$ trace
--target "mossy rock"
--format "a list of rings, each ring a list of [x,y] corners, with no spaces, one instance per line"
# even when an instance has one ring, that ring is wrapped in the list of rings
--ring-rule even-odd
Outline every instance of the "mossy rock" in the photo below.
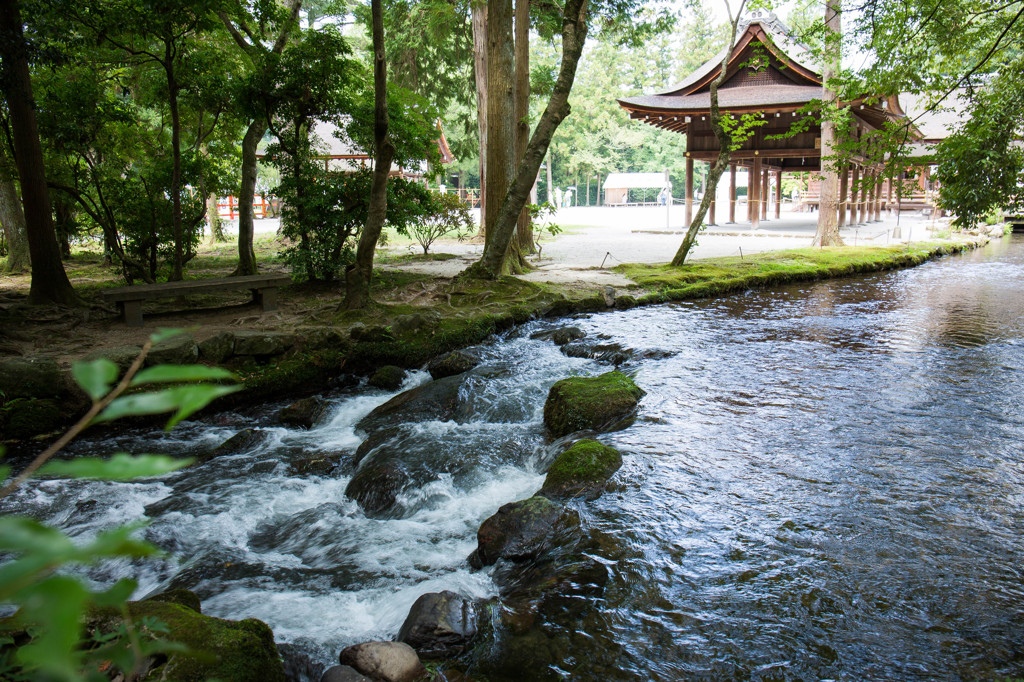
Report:
[[[141,601],[150,602],[160,602],[177,604],[189,608],[197,613],[201,613],[201,602],[198,596],[190,590],[184,589],[173,589],[150,596]]]
[[[499,559],[517,562],[534,559],[563,543],[565,532],[577,530],[580,522],[578,513],[539,495],[528,499],[503,505],[496,513],[482,523],[477,533],[478,546],[469,558],[470,564],[476,568],[493,564]]]
[[[173,653],[166,657],[157,658],[143,680],[174,680],[180,682],[203,682],[214,679],[224,682],[285,682],[284,672],[271,629],[264,622],[254,619],[238,621],[225,620],[202,615],[191,608],[177,603],[148,600],[140,602],[129,602],[128,611],[143,637],[151,636],[144,619],[158,621],[166,627],[167,633],[156,633],[160,638],[181,643],[188,647],[188,653]],[[89,619],[88,629],[94,633],[111,633],[122,623],[120,614],[112,609],[93,612]]]
[[[551,388],[544,407],[544,422],[553,437],[558,438],[580,430],[607,431],[625,428],[635,414],[640,400],[645,393],[627,375],[614,371],[595,377],[573,377],[556,382]]]
[[[638,306],[638,302],[634,296],[628,295],[619,295],[614,300],[614,307],[621,310],[630,309]]]
[[[24,440],[39,435],[50,433],[62,427],[65,419],[65,413],[58,401],[47,399],[29,399],[19,398],[6,403],[0,411],[0,440]]]
[[[0,361],[0,399],[11,400],[17,398],[46,398],[59,396],[62,392],[62,372],[57,363],[49,359],[34,358],[28,359],[17,358]]]
[[[539,494],[551,498],[572,497],[582,495],[592,500],[600,495],[609,479],[622,466],[622,457],[618,451],[595,440],[585,439],[577,442],[557,457],[549,469],[543,486]]]
[[[402,368],[394,365],[385,365],[377,370],[368,380],[368,384],[374,387],[392,391],[400,388],[407,375],[406,371]]]

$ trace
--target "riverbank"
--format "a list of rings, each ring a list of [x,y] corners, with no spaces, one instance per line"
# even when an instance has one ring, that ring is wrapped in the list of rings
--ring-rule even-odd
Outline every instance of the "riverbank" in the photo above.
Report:
[[[726,294],[754,288],[912,266],[943,255],[977,247],[988,239],[978,236],[954,242],[829,249],[801,249],[701,260],[679,269],[663,265],[621,265],[605,271],[626,284],[614,286],[585,279],[540,282],[508,277],[496,282],[478,282],[401,270],[402,263],[383,263],[373,287],[377,303],[365,311],[338,312],[339,287],[294,285],[283,290],[280,310],[263,316],[247,304],[225,305],[224,297],[195,297],[184,312],[180,301],[155,304],[146,314],[148,329],[125,328],[98,300],[100,290],[117,282],[100,279],[95,262],[76,280],[77,289],[91,305],[83,309],[31,308],[18,299],[18,292],[7,293],[0,306],[1,352],[0,379],[4,402],[0,408],[0,441],[43,438],[62,429],[88,406],[86,398],[69,379],[70,363],[81,358],[108,357],[125,366],[155,327],[187,327],[192,331],[153,357],[164,362],[201,362],[229,367],[237,372],[246,389],[214,405],[214,409],[318,392],[340,381],[352,381],[384,365],[419,367],[436,355],[475,343],[533,318],[562,316]],[[224,274],[212,267],[193,269],[194,275],[215,276]]]

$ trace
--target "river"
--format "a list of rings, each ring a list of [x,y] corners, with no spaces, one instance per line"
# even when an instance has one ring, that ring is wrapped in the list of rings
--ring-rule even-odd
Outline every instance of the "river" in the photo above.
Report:
[[[540,615],[549,644],[531,660],[534,679],[623,680],[738,679],[749,680],[920,680],[997,679],[1024,675],[1024,240],[1017,237],[913,269],[678,304],[593,315],[570,321],[595,339],[633,349],[624,366],[647,392],[634,426],[599,438],[625,455],[610,491],[594,502],[574,502],[588,532],[611,539],[596,559],[608,574],[603,592]],[[478,348],[485,362],[464,384],[456,419],[401,424],[385,446],[429,453],[430,461],[450,462],[402,496],[393,518],[369,518],[344,494],[351,470],[328,476],[294,474],[289,464],[314,453],[349,456],[363,439],[354,424],[395,394],[363,387],[330,392],[331,412],[309,432],[275,425],[276,404],[187,423],[170,434],[137,431],[75,444],[75,452],[191,452],[212,448],[243,428],[261,428],[267,438],[249,452],[220,458],[159,479],[127,483],[48,481],[32,483],[6,504],[82,536],[143,516],[151,521],[144,535],[170,553],[168,559],[112,564],[89,574],[102,584],[130,574],[140,582],[139,596],[177,586],[195,590],[211,616],[265,619],[289,654],[330,666],[344,645],[395,635],[416,596],[445,588],[479,599],[497,593],[489,573],[467,565],[478,525],[503,503],[527,497],[541,487],[543,467],[558,451],[543,438],[542,403],[552,382],[572,374],[595,375],[610,368],[594,360],[566,357],[553,343],[529,338],[556,323],[534,322]],[[491,661],[482,671],[494,679],[522,677]],[[407,379],[407,389],[430,379],[419,371]]]

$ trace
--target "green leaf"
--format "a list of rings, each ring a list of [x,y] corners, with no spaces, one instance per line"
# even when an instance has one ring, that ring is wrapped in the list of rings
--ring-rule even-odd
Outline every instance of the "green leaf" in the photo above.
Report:
[[[3,484],[9,478],[11,471],[11,467],[7,465],[0,465],[0,484]],[[2,451],[1,447],[0,451]]]
[[[72,374],[76,382],[89,396],[93,400],[99,399],[110,391],[112,383],[118,378],[118,366],[108,359],[98,359],[90,362],[79,361],[72,364]]]
[[[126,453],[118,453],[107,459],[82,457],[71,460],[50,461],[39,470],[39,474],[75,478],[110,480],[124,480],[161,475],[175,471],[191,464],[194,460],[190,458],[176,458],[160,455],[145,455],[133,456]]]
[[[186,329],[176,328],[161,328],[149,336],[149,340],[155,345],[186,332]]]
[[[188,386],[179,386],[155,392],[121,397],[114,400],[93,422],[100,423],[128,416],[148,415],[176,411],[174,415],[167,425],[168,430],[186,417],[218,397],[240,390],[241,386],[225,386],[201,384]]]
[[[32,519],[13,516],[1,516],[0,521],[0,550],[18,552],[30,551],[41,554],[56,555],[64,554],[74,549],[74,545],[67,536],[58,530],[40,523]]]
[[[140,371],[131,382],[132,386],[150,383],[187,382],[192,381],[213,381],[236,378],[234,374],[226,369],[201,365],[158,365]]]
[[[39,633],[33,640],[18,649],[16,658],[23,666],[42,673],[41,677],[72,681],[81,680],[79,647],[81,630],[81,622],[89,596],[88,590],[76,579],[65,576],[53,576],[35,585],[27,591],[22,602],[24,609],[39,625]]]

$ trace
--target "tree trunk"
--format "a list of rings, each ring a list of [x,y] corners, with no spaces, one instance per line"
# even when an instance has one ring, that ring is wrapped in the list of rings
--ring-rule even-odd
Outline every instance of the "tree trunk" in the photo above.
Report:
[[[33,303],[52,302],[66,304],[77,304],[78,300],[64,270],[54,228],[36,117],[20,11],[16,0],[0,0],[0,67],[3,71],[1,81],[7,104],[21,191],[32,270],[29,299]]]
[[[257,176],[257,146],[268,128],[263,121],[257,119],[251,122],[243,139],[242,152],[241,180],[238,200],[239,204],[238,265],[232,275],[237,276],[255,275],[258,271],[253,246],[254,237],[253,206]]]
[[[736,16],[732,18],[730,39],[720,69],[720,73],[712,82],[710,86],[710,124],[719,143],[719,155],[709,173],[704,194],[696,214],[690,223],[683,241],[670,264],[677,267],[683,264],[697,237],[716,191],[719,180],[729,166],[731,138],[722,125],[718,99],[718,89],[725,80],[729,59],[734,47],[738,23],[746,1],[741,1]],[[748,181],[748,186],[755,181]]]
[[[178,98],[178,86],[174,69],[174,55],[170,38],[165,43],[164,69],[166,73],[168,89],[168,103],[171,115],[172,176],[170,190],[172,206],[172,231],[174,242],[172,269],[169,281],[179,281],[183,280],[184,254],[184,237],[182,219],[181,194],[181,125]]]
[[[516,0],[515,11],[515,165],[521,164],[529,141],[529,105],[530,83],[529,60],[529,18],[530,4],[529,0]],[[525,256],[536,252],[531,221],[528,208],[524,206],[517,223],[516,238],[513,243],[513,253],[510,257],[518,259],[520,268],[526,267]]]
[[[487,82],[488,86],[487,109],[487,173],[485,185],[486,211],[484,223],[487,227],[485,234],[485,252],[494,237],[493,231],[515,167],[515,101],[513,23],[513,0],[497,0],[488,2],[487,33]]]
[[[480,208],[480,224],[478,236],[486,235],[486,202],[485,193],[487,170],[487,140],[488,136],[487,121],[488,94],[487,81],[487,20],[488,14],[487,3],[483,0],[479,0],[473,3],[472,14],[472,28],[474,48],[474,69],[477,99],[479,150],[479,166],[480,188],[479,198]]]
[[[0,179],[0,222],[3,228],[8,251],[6,260],[3,270],[7,272],[19,272],[27,269],[30,265],[29,249],[27,239],[25,218],[14,180],[9,176],[5,176]]]
[[[553,161],[553,155],[549,149],[547,153],[546,174],[546,179],[547,183],[546,188],[546,202],[556,208],[555,205],[553,191],[552,169]]]
[[[389,124],[387,105],[387,78],[384,39],[382,0],[371,0],[374,59],[375,109],[374,118],[374,132],[376,153],[367,220],[359,239],[355,262],[346,272],[346,296],[341,308],[350,310],[365,307],[370,301],[369,290],[375,249],[385,221],[387,208],[387,184],[395,149],[388,136]]]
[[[227,241],[224,231],[224,222],[219,214],[218,201],[218,197],[216,193],[208,193],[206,200],[206,216],[210,232],[209,239],[210,243],[222,243]]]
[[[839,202],[839,179],[835,156],[835,142],[836,136],[834,114],[838,106],[838,97],[836,92],[829,87],[830,81],[837,77],[840,66],[841,51],[839,43],[841,27],[840,0],[827,0],[825,12],[826,38],[825,45],[828,55],[823,72],[823,84],[822,105],[826,112],[821,118],[821,173],[822,179],[819,200],[819,213],[816,233],[812,244],[816,246],[831,246],[844,244],[839,234],[838,218]]]
[[[466,271],[467,276],[494,279],[507,271],[507,251],[519,216],[555,131],[571,110],[568,101],[587,33],[588,0],[568,0],[564,7],[562,37],[562,58],[558,76],[549,101],[532,136],[523,160],[519,165],[512,183],[502,202],[496,221],[488,229],[488,239],[481,259]]]

